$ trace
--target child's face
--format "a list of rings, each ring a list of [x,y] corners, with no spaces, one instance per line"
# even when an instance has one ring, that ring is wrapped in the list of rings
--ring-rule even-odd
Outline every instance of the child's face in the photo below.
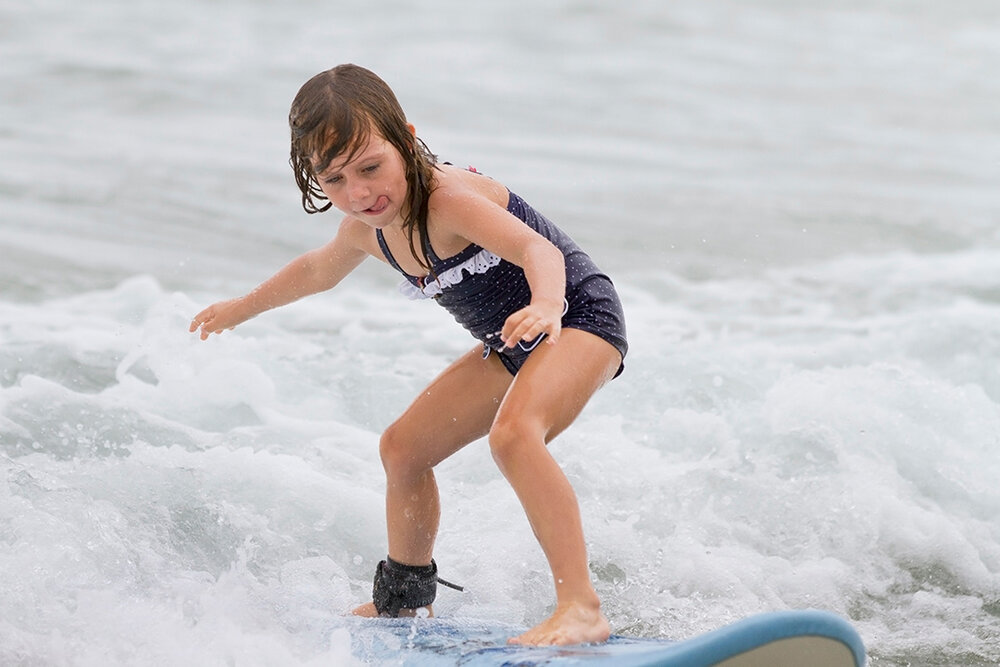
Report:
[[[317,175],[317,180],[323,192],[334,206],[346,215],[359,219],[374,228],[380,229],[396,224],[402,224],[402,213],[406,206],[407,185],[404,161],[396,148],[375,131],[371,131],[366,143],[348,163],[336,157],[325,170]]]

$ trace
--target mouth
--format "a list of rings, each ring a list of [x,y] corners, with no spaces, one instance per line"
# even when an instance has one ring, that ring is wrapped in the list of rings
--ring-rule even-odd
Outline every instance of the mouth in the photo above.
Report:
[[[384,194],[377,199],[374,205],[360,212],[366,215],[378,215],[384,212],[389,207],[389,200]]]

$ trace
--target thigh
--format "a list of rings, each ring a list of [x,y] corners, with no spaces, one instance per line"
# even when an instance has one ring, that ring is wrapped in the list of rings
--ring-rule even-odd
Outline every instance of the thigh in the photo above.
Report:
[[[517,420],[526,426],[538,429],[547,443],[572,423],[595,392],[614,376],[621,364],[622,355],[612,344],[594,334],[574,328],[563,328],[558,344],[550,345],[544,342],[533,351],[519,371],[504,398],[497,420]]]
[[[412,450],[413,462],[419,465],[434,466],[467,444],[487,434],[513,378],[494,354],[483,360],[481,347],[477,347],[454,362],[430,383],[390,427],[394,439],[406,443]]]

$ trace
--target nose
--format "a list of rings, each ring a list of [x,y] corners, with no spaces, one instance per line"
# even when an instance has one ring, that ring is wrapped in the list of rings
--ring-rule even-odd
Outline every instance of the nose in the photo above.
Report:
[[[349,198],[352,203],[356,203],[361,202],[368,198],[370,191],[367,185],[359,181],[350,182],[348,189]]]

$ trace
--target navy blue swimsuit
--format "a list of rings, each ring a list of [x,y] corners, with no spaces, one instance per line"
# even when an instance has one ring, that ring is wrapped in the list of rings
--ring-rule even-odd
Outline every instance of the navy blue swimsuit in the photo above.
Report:
[[[411,298],[433,298],[450,312],[459,323],[484,344],[484,358],[492,351],[496,352],[506,368],[514,375],[544,335],[533,341],[508,348],[500,341],[499,333],[509,315],[530,304],[530,289],[522,269],[475,244],[471,244],[454,256],[440,260],[425,238],[422,249],[432,268],[431,274],[424,278],[409,275],[399,266],[388,247],[380,230],[376,230],[378,243],[387,261],[406,278],[399,289]],[[566,270],[566,306],[561,327],[578,329],[595,334],[613,345],[624,359],[627,351],[624,316],[620,300],[610,279],[600,271],[589,256],[566,234],[514,193],[510,191],[507,210],[559,248],[564,255]],[[623,364],[615,375],[623,371]]]

